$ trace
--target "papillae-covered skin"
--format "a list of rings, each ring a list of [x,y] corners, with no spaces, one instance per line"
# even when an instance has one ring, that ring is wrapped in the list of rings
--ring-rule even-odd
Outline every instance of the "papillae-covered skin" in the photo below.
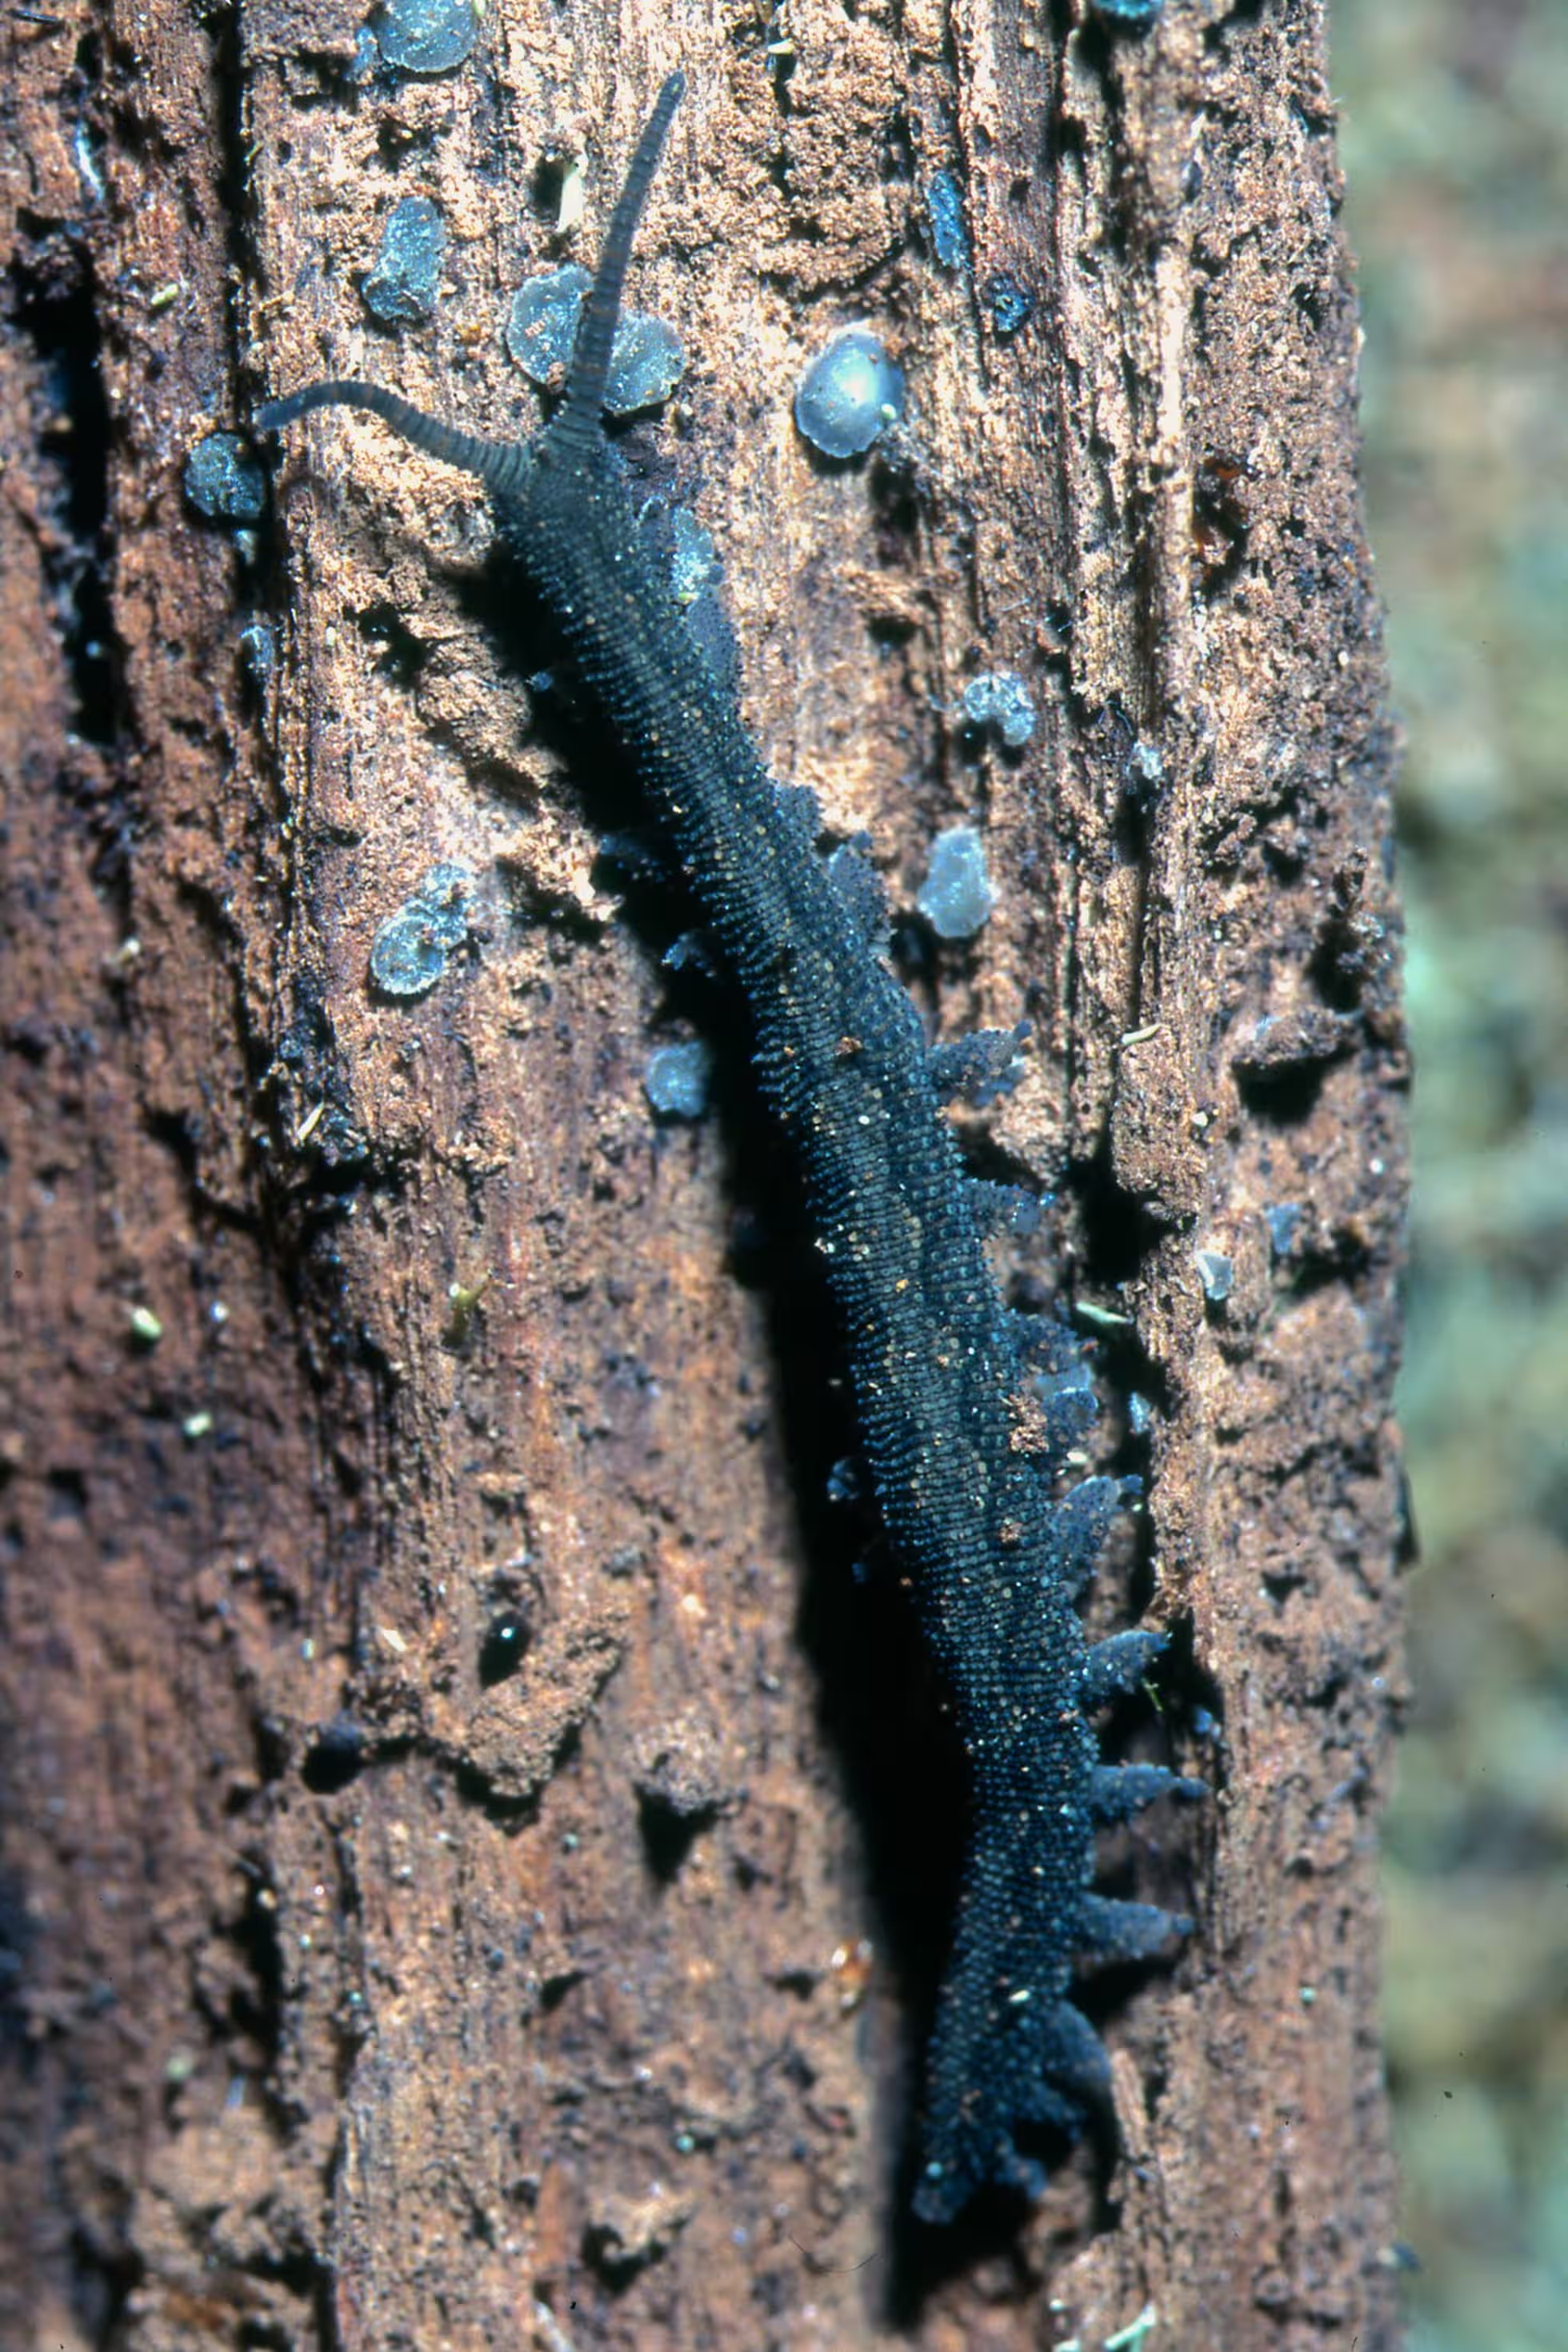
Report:
[[[1079,1956],[1142,1958],[1166,1943],[1182,1924],[1158,1909],[1093,1895],[1094,1830],[1163,1793],[1197,1790],[1156,1768],[1100,1766],[1088,1711],[1137,1679],[1160,1646],[1159,1636],[1132,1631],[1089,1649],[1074,1607],[1121,1496],[1115,1481],[1093,1478],[1058,1494],[1066,1457],[1091,1405],[1073,1340],[1058,1326],[1037,1329],[1005,1308],[983,1249],[984,1220],[945,1118],[920,1018],[885,961],[885,919],[876,877],[851,850],[824,858],[812,795],[774,782],[674,594],[666,553],[637,511],[600,422],[601,396],[632,237],[682,81],[666,83],[621,194],[578,337],[565,406],[532,444],[503,447],[453,432],[376,387],[342,381],[313,385],[260,412],[266,428],[334,404],[370,409],[431,454],[477,473],[489,488],[503,539],[553,612],[628,754],[750,1008],[759,1085],[800,1166],[815,1238],[842,1328],[866,1465],[880,1514],[947,1686],[972,1774],[973,1830],[952,1949],[929,2059],[917,2210],[928,2221],[948,2221],[988,2181],[1034,2189],[1042,2176],[1015,2143],[1020,2125],[1076,2130],[1106,2085],[1104,2051],[1067,1994]]]

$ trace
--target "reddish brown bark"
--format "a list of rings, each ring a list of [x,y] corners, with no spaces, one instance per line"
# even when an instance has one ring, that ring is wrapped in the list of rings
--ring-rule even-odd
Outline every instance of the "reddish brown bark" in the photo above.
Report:
[[[1398,1679],[1392,1379],[1404,1141],[1384,676],[1354,478],[1354,319],[1316,6],[1226,14],[1178,1],[1142,39],[1061,11],[790,8],[787,101],[769,79],[766,18],[633,6],[589,25],[524,1],[450,79],[349,89],[356,11],[16,19],[5,226],[12,268],[1,408],[12,1387],[4,1419],[7,2224],[0,2334],[19,2343],[390,2347],[1098,2344],[1152,2310],[1152,2345],[1390,2346],[1389,2184],[1376,2041],[1373,1847]],[[249,553],[181,501],[184,453],[268,390],[349,363],[497,433],[536,413],[496,334],[514,286],[558,253],[548,163],[584,162],[586,256],[648,94],[678,60],[692,82],[645,233],[636,298],[679,324],[693,367],[660,430],[724,555],[751,716],[773,763],[872,840],[906,899],[937,825],[983,819],[1002,903],[972,953],[943,958],[928,994],[946,1029],[1031,1013],[1038,1047],[994,1148],[1063,1198],[1037,1252],[1115,1335],[1108,1370],[1155,1401],[1149,1557],[1095,1601],[1191,1630],[1172,1681],[1172,1742],[1217,1784],[1206,1818],[1139,1832],[1130,1884],[1196,1912],[1192,1948],[1111,2005],[1121,2148],[1068,2159],[1036,2212],[929,2256],[900,2222],[896,2170],[954,1824],[895,1593],[858,1587],[812,1495],[840,1432],[805,1271],[735,1066],[726,1121],[656,1131],[640,1075],[671,1019],[656,962],[591,874],[604,790],[536,730],[481,587],[487,525],[463,486],[360,422],[316,428],[279,469],[275,530]],[[910,374],[912,478],[813,468],[787,414],[802,356],[850,316],[881,323]],[[479,933],[427,999],[398,1006],[366,987],[374,930],[437,857],[481,875]],[[391,342],[368,331],[354,287],[395,198],[437,199],[454,236],[436,326]],[[999,665],[1030,678],[1042,725],[1018,761],[965,752],[950,716],[966,675]],[[973,270],[942,270],[912,230],[936,171],[963,188]],[[736,1280],[737,1206],[772,1222],[760,1284]],[[247,688],[239,631],[270,627],[279,659]],[[1016,332],[994,325],[1004,273],[1034,301]],[[500,1618],[519,1622],[520,1671],[490,1679]]]

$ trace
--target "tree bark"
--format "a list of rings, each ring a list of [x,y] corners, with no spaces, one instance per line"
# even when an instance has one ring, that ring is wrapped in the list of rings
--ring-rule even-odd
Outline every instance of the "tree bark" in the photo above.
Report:
[[[513,0],[447,76],[353,79],[356,9],[79,7],[13,13],[1,494],[11,1265],[5,1498],[5,2341],[167,2351],[206,2342],[321,2347],[1220,2345],[1228,2352],[1394,2344],[1390,2177],[1376,2032],[1375,1836],[1399,1693],[1394,1366],[1405,1071],[1388,844],[1392,730],[1355,478],[1355,321],[1318,5],[1187,5],[1139,35],[1068,5],[577,10]],[[1130,1890],[1195,1916],[1177,1961],[1103,1990],[1119,2137],[1062,2157],[1045,2198],[933,2241],[906,2221],[908,2126],[961,1830],[940,1723],[890,1577],[816,1500],[848,1429],[802,1234],[718,995],[719,1117],[657,1126],[642,1073],[694,1009],[658,966],[661,908],[625,920],[595,845],[634,806],[596,735],[525,677],[542,625],[495,593],[488,518],[469,487],[358,418],[292,436],[254,530],[215,529],[181,493],[187,452],[301,380],[359,372],[497,436],[538,417],[499,331],[524,276],[595,250],[606,207],[658,79],[679,62],[690,83],[634,264],[632,299],[679,326],[690,364],[674,404],[632,445],[718,540],[757,740],[842,834],[864,829],[904,907],[942,825],[981,824],[999,904],[970,948],[904,942],[916,993],[942,1031],[1032,1018],[1027,1077],[974,1133],[984,1163],[1054,1193],[1017,1276],[1102,1333],[1106,1443],[1147,1469],[1148,1516],[1089,1604],[1107,1630],[1141,1611],[1178,1633],[1163,1730],[1131,1708],[1122,1736],[1211,1780],[1211,1806],[1138,1828],[1110,1859]],[[793,384],[833,326],[864,317],[884,332],[911,386],[902,440],[866,467],[817,466],[791,424]],[[477,876],[473,933],[417,1002],[368,984],[377,929],[441,860]],[[357,291],[394,202],[435,200],[451,237],[433,322],[377,331]],[[1016,755],[959,724],[963,683],[984,668],[1020,674],[1040,720]],[[968,251],[931,230],[938,174]]]

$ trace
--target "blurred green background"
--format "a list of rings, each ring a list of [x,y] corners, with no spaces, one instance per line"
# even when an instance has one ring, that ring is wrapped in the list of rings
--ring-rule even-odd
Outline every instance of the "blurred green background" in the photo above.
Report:
[[[1395,700],[1409,736],[1402,789],[1403,877],[1409,919],[1409,1000],[1418,1067],[1414,1257],[1403,1405],[1421,1558],[1408,1582],[1415,1708],[1386,1844],[1387,2022],[1405,2194],[1402,2232],[1422,2266],[1409,2280],[1412,2352],[1562,2352],[1568,2344],[1568,0],[1333,0],[1331,60],[1364,310],[1365,483],[1389,625]]]

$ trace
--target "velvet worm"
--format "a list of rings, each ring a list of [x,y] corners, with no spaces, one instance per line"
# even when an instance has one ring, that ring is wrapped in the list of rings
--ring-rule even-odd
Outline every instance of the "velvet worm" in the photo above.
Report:
[[[814,796],[774,782],[744,727],[731,682],[706,654],[671,583],[669,548],[637,504],[602,424],[605,389],[634,236],[684,79],[666,80],[636,150],[581,317],[563,406],[531,441],[503,445],[452,428],[373,383],[342,380],[315,383],[258,412],[266,431],[335,404],[370,412],[429,456],[477,477],[492,499],[500,540],[551,608],[620,739],[750,1010],[758,1086],[799,1167],[815,1239],[838,1313],[870,1487],[947,1688],[971,1771],[973,1822],[952,1948],[926,2071],[915,2210],[929,2222],[950,2221],[984,2183],[1037,2189],[1044,2176],[1016,2137],[1042,2126],[1075,2134],[1109,2093],[1106,2052],[1070,1995],[1079,1961],[1151,1958],[1188,1925],[1164,1910],[1094,1893],[1095,1831],[1163,1795],[1205,1793],[1160,1767],[1100,1762],[1091,1712],[1142,1678],[1163,1637],[1137,1628],[1089,1646],[1075,1605],[1128,1488],[1095,1476],[1060,1492],[1068,1458],[1094,1404],[1077,1341],[1061,1324],[1008,1311],[984,1254],[987,1190],[968,1179],[942,1108],[952,1079],[997,1075],[1017,1049],[1011,1031],[933,1051],[886,957],[886,910],[878,877],[851,848],[824,857]]]

